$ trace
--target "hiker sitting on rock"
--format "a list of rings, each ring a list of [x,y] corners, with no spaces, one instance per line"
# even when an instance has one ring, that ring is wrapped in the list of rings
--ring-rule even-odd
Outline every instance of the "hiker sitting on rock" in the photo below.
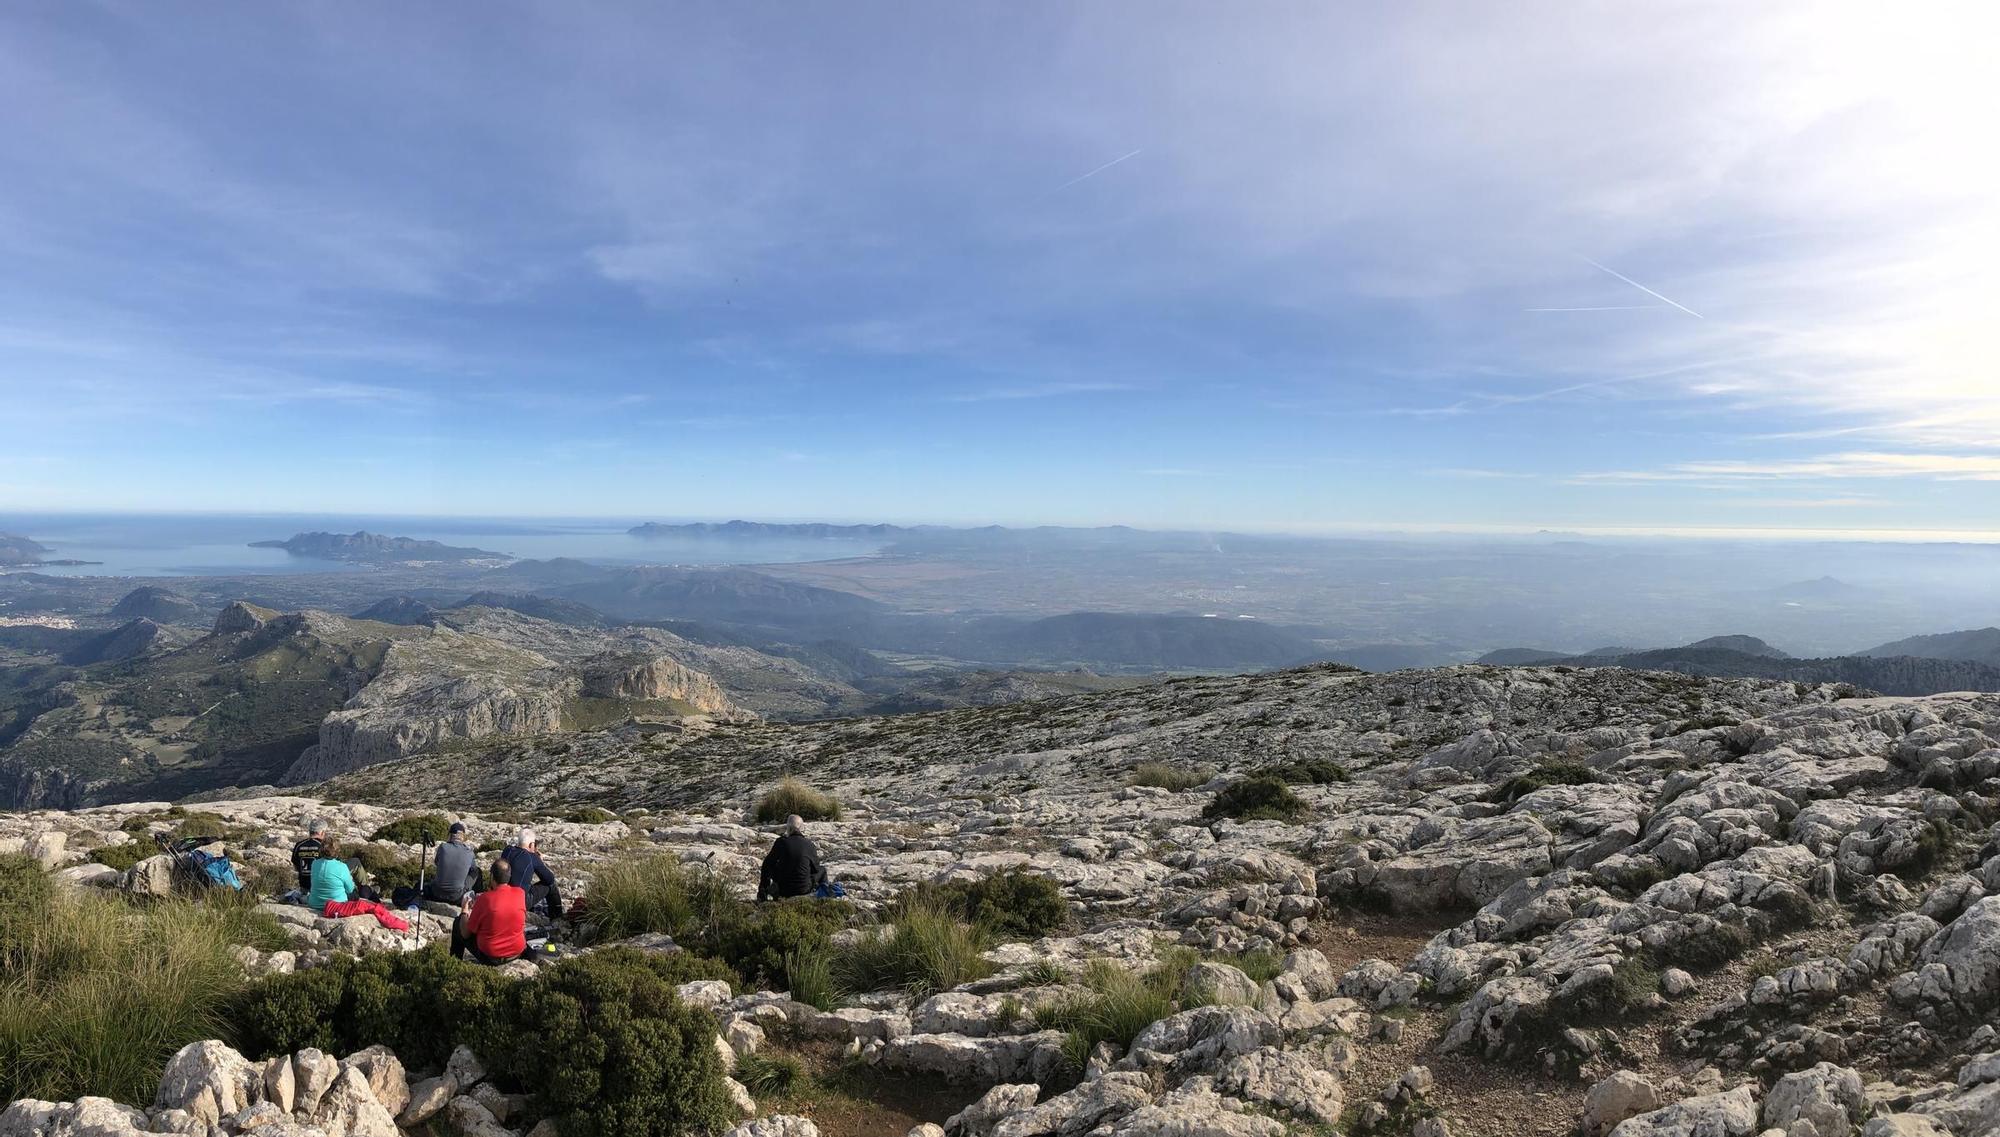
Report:
[[[298,888],[301,893],[309,893],[312,887],[312,865],[326,853],[327,827],[325,821],[318,817],[308,817],[303,824],[307,835],[295,844],[292,851],[292,862],[298,881]]]
[[[757,900],[780,899],[812,894],[827,883],[827,873],[813,842],[803,834],[803,819],[795,814],[788,817],[783,834],[777,838],[762,864]]]
[[[468,895],[475,891],[479,878],[474,851],[466,840],[466,827],[463,822],[453,822],[449,827],[447,840],[438,846],[434,857],[435,877],[425,885],[424,899],[452,905],[463,905]]]
[[[519,958],[527,953],[525,933],[526,893],[511,883],[511,867],[504,855],[492,864],[493,887],[477,894],[469,912],[458,917],[453,923],[451,951],[454,958],[464,959],[469,953],[476,962],[493,965]]]
[[[501,851],[500,857],[509,867],[511,880],[524,892],[527,911],[543,911],[552,920],[560,918],[563,914],[556,878],[536,851],[536,834],[532,828],[521,828],[514,844]]]
[[[357,898],[359,889],[349,865],[335,855],[337,843],[325,833],[325,826],[321,823],[317,840],[318,853],[308,866],[306,905],[316,912],[323,912],[329,903],[343,903]]]

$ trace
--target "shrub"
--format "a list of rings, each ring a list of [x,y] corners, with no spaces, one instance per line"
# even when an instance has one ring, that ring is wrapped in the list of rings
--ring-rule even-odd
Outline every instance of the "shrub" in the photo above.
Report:
[[[426,842],[439,843],[447,839],[450,819],[441,813],[431,812],[404,815],[378,828],[370,837],[370,841],[384,841],[402,845],[420,845]]]
[[[611,811],[598,806],[582,806],[570,809],[558,815],[564,821],[580,824],[604,824],[618,819],[617,815]]]
[[[1266,765],[1253,772],[1252,777],[1270,777],[1289,785],[1318,785],[1351,782],[1351,773],[1343,766],[1323,758],[1308,758],[1292,760]]]
[[[853,910],[847,902],[801,897],[759,905],[746,911],[740,907],[719,925],[712,946],[713,953],[737,970],[747,984],[762,980],[782,989],[797,984],[787,960],[792,957],[825,956],[833,935],[845,927]]]
[[[16,858],[0,858],[0,1101],[26,1097],[60,1100],[95,1094],[138,1104],[150,1101],[165,1061],[185,1043],[216,1035],[224,1025],[228,1003],[243,982],[227,920],[185,901],[162,901],[137,909],[119,897],[53,890],[39,867]]]
[[[813,789],[794,778],[788,776],[757,800],[752,816],[760,823],[778,823],[795,814],[808,821],[837,820],[841,817],[841,808],[837,800],[831,796]]]
[[[1144,762],[1135,766],[1128,781],[1130,785],[1164,789],[1173,792],[1182,792],[1206,784],[1214,775],[1212,768],[1203,766],[1185,767],[1157,762]]]
[[[485,1037],[499,1022],[501,990],[507,981],[491,969],[455,960],[438,944],[420,952],[378,953],[292,974],[269,977],[249,988],[234,1014],[238,1045],[245,1053],[266,1056],[289,1053],[307,1046],[342,1054],[379,1043],[388,1046],[414,1067],[442,1065],[458,1039]]]
[[[398,888],[407,887],[414,888],[424,867],[421,857],[406,853],[399,849],[377,845],[358,845],[337,847],[336,855],[358,861],[368,878],[368,883],[387,898]]]
[[[917,999],[986,976],[992,970],[982,954],[987,942],[983,930],[961,921],[948,907],[929,897],[916,896],[901,905],[901,911],[887,930],[875,929],[840,953],[836,966],[837,977],[847,990],[872,991],[901,986]]]
[[[722,1131],[739,1119],[724,1086],[722,1064],[715,1047],[716,1027],[708,1012],[680,1003],[660,958],[621,947],[561,962],[534,981],[517,984],[511,992],[508,1029],[496,1033],[491,1065],[510,1080],[533,1090],[536,1111],[553,1119],[565,1137],[675,1137],[688,1132]]]
[[[690,980],[728,977],[726,965],[684,952],[657,956],[616,947],[564,962],[527,981],[511,981],[492,969],[453,960],[437,944],[419,953],[382,953],[264,980],[245,993],[232,1016],[238,1047],[251,1056],[277,1055],[310,1045],[335,1054],[384,1043],[414,1068],[441,1066],[456,1043],[472,1039],[481,1058],[503,1083],[529,1091],[540,1114],[557,1119],[565,1134],[641,1137],[717,1127],[727,1108],[711,1017],[676,1000],[673,989]]]
[[[1035,939],[1069,925],[1072,913],[1059,884],[1048,877],[1015,868],[977,880],[952,882],[933,888],[939,900],[964,920],[980,925],[995,937],[1005,940]]]
[[[86,855],[88,861],[122,871],[128,871],[140,861],[157,854],[158,850],[147,842],[136,840],[122,845],[103,846],[92,849]]]
[[[725,883],[704,868],[688,868],[671,855],[661,854],[611,865],[598,873],[585,894],[585,907],[600,939],[611,940],[646,933],[664,933],[684,942],[715,935],[726,921],[733,919],[742,906]]]
[[[1253,776],[1224,787],[1202,813],[1204,819],[1266,820],[1293,821],[1305,812],[1305,805],[1283,782],[1269,776]]]
[[[1545,787],[1557,785],[1579,785],[1595,783],[1602,779],[1595,770],[1578,762],[1566,760],[1544,760],[1526,773],[1510,779],[1499,787],[1492,796],[1492,800],[1511,803],[1528,794]]]

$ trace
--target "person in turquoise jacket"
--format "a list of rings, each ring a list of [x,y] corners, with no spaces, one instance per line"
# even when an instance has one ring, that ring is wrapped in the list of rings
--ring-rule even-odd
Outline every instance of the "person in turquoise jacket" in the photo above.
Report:
[[[333,842],[330,838],[325,841],[322,854],[310,865],[310,889],[307,895],[307,906],[317,912],[323,912],[329,902],[344,902],[355,898],[357,885],[347,864],[334,854]]]

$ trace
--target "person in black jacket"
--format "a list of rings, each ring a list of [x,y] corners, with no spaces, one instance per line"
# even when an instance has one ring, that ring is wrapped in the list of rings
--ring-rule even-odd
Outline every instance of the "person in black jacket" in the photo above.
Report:
[[[777,838],[762,864],[757,900],[790,898],[812,893],[826,882],[827,874],[814,843],[803,834],[803,820],[797,815],[791,815],[787,820],[784,833]]]
[[[292,862],[299,884],[299,890],[302,894],[311,891],[311,870],[313,862],[322,856],[327,845],[327,825],[320,817],[308,817],[304,824],[307,836],[294,844],[292,851]]]

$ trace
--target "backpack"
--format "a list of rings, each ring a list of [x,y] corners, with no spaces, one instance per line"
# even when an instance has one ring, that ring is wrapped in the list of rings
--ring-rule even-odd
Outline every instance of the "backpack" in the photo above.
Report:
[[[187,850],[187,856],[191,864],[199,870],[208,883],[240,891],[243,885],[234,867],[226,857],[212,856],[196,848]]]
[[[842,884],[837,881],[829,881],[818,886],[814,893],[815,898],[822,899],[845,898],[847,894]]]

